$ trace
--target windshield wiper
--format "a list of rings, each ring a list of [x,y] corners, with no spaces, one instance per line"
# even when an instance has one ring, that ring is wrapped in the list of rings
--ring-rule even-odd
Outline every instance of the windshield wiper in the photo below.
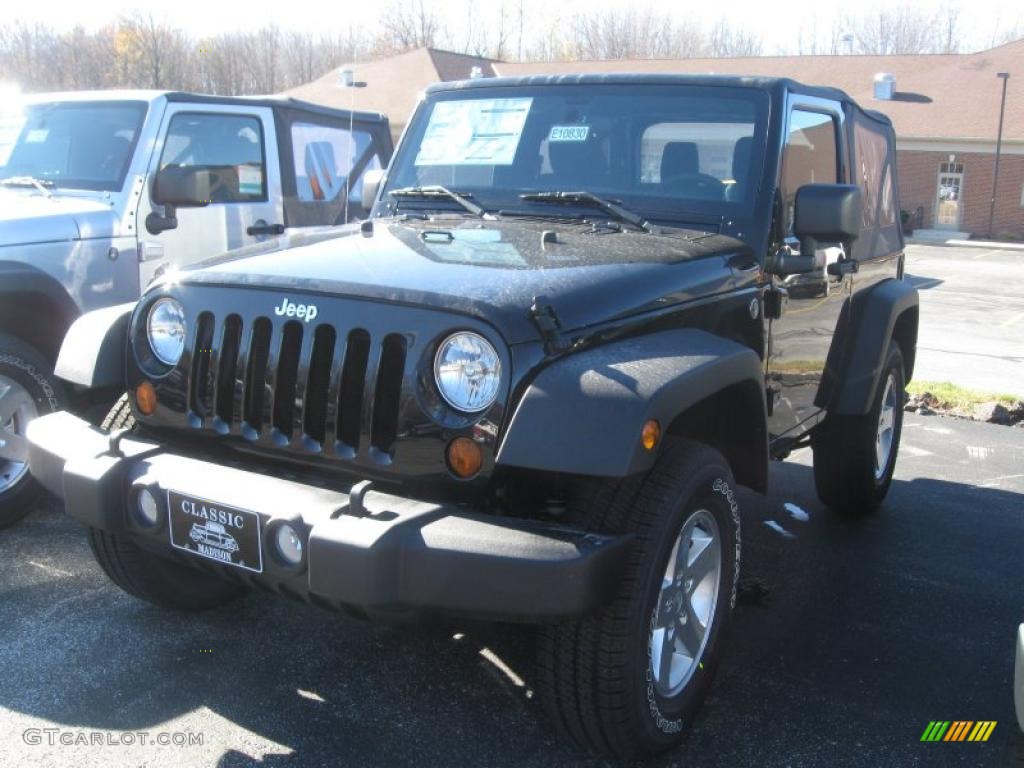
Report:
[[[471,201],[468,195],[457,193],[439,185],[406,187],[388,191],[388,195],[395,197],[446,198],[452,200],[477,217],[486,219],[495,218],[486,212],[484,208]]]
[[[521,194],[519,199],[528,202],[548,203],[562,205],[580,205],[597,207],[619,221],[629,224],[644,231],[650,232],[651,228],[645,218],[634,212],[624,207],[616,201],[608,200],[587,191],[553,191]]]
[[[0,179],[0,184],[7,186],[33,187],[42,192],[48,196],[52,196],[51,190],[55,185],[53,181],[27,176],[14,176]]]

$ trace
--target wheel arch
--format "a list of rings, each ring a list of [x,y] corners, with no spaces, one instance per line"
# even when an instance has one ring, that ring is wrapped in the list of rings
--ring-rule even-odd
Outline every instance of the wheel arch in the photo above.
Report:
[[[80,313],[73,299],[57,280],[30,265],[14,262],[0,262],[0,331],[15,337],[30,345],[52,364],[56,361],[61,344],[68,329]]]
[[[919,314],[919,297],[917,289],[902,280],[887,279],[872,287],[854,295],[843,310],[847,315],[845,332],[835,338],[829,354],[825,377],[816,399],[816,404],[834,415],[862,415],[868,411],[875,395],[890,340],[895,338],[900,344],[905,363],[906,381],[910,380],[915,365]]]
[[[690,439],[716,449],[724,456],[737,482],[761,493],[767,492],[769,457],[763,388],[750,380],[744,380],[724,388],[679,413],[668,426],[667,434]]]

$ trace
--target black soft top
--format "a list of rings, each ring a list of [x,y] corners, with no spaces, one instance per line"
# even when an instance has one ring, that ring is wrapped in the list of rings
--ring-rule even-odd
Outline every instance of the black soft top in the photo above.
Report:
[[[289,97],[262,96],[258,97],[234,96],[223,96],[182,92],[169,92],[164,95],[169,102],[199,103],[208,104],[224,104],[236,106],[254,106],[295,109],[332,117],[343,117],[347,120],[350,114],[355,121],[386,123],[388,118],[381,113],[338,109]]]
[[[498,77],[436,83],[426,89],[427,94],[456,90],[478,88],[577,85],[675,85],[754,88],[777,94],[790,91],[812,96],[835,100],[856,106],[861,112],[884,124],[891,125],[889,118],[873,110],[864,110],[845,92],[836,88],[820,86],[810,86],[788,78],[756,76],[675,74],[669,73],[578,73],[555,75],[535,75],[516,77]]]

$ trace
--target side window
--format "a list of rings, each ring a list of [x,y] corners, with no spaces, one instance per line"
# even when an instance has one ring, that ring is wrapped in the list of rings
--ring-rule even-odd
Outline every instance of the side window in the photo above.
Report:
[[[795,108],[790,114],[790,123],[782,160],[780,190],[783,197],[786,233],[792,233],[795,196],[798,189],[805,184],[818,183],[836,183],[838,179],[837,144],[837,126],[834,116]]]
[[[267,200],[265,156],[261,121],[252,116],[196,113],[180,113],[172,116],[160,161],[160,169],[169,165],[200,167],[211,171],[211,202],[216,203],[249,202]]]
[[[302,202],[330,202],[336,200],[343,189],[357,161],[371,145],[373,140],[370,133],[358,130],[350,131],[346,128],[301,122],[294,122],[291,127],[291,136],[297,196]],[[349,196],[351,202],[358,201],[361,194],[362,173],[358,179],[353,180]],[[363,171],[382,167],[375,153],[367,163]]]
[[[863,203],[862,225],[866,228],[891,226],[895,224],[896,216],[891,170],[888,154],[888,142],[885,135],[868,127],[864,122],[858,120],[854,125],[855,172],[856,180],[862,191]]]

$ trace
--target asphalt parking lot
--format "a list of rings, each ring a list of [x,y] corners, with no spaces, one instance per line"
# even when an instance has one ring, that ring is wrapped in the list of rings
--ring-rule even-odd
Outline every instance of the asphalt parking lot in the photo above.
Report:
[[[531,634],[520,627],[382,626],[363,624],[280,598],[255,594],[221,613],[193,616],[166,614],[123,595],[101,575],[76,524],[50,504],[0,538],[0,763],[7,765],[492,765],[553,766],[594,764],[549,734],[532,691]],[[770,496],[743,493],[745,585],[726,662],[684,748],[656,765],[719,766],[1000,766],[1012,728],[1012,665],[1015,628],[1024,617],[1020,552],[1024,536],[1024,430],[908,414],[896,480],[883,513],[867,520],[838,520],[816,501],[807,450],[774,467]],[[934,719],[997,720],[998,724],[988,744],[920,743],[922,731]],[[142,746],[140,733],[201,733],[202,745]],[[117,742],[90,745],[92,737]]]
[[[915,244],[907,246],[906,273],[921,293],[921,312],[916,376],[924,380],[954,383],[971,389],[1015,395],[1024,399],[1024,251],[971,247],[928,246]]]

